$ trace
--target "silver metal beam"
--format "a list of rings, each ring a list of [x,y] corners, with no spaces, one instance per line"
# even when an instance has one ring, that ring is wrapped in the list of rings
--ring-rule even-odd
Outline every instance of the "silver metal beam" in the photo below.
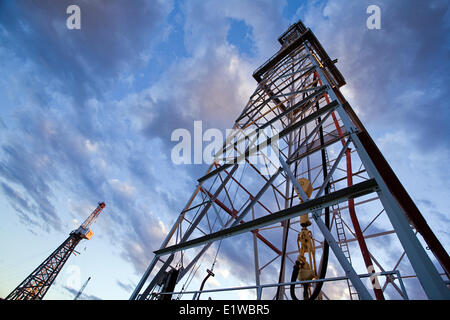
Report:
[[[342,251],[341,247],[337,243],[330,231],[321,218],[322,208],[313,210],[312,216],[323,235],[339,262],[344,271],[356,290],[361,299],[366,300],[372,300],[372,297],[360,279],[352,266]],[[296,179],[284,160],[280,156],[280,160],[286,172],[291,179],[292,182],[297,189],[298,190],[302,190],[302,188]],[[314,200],[310,200],[305,203],[309,203]],[[348,142],[347,143],[343,149],[346,149]]]
[[[211,234],[187,241],[158,250],[154,252],[157,255],[165,255],[201,245],[213,241],[240,234],[274,224],[279,222],[306,214],[314,210],[318,210],[361,196],[374,192],[378,189],[375,181],[371,179],[337,191],[329,194],[277,212],[256,219],[239,225],[215,232]]]
[[[402,209],[390,191],[364,147],[357,134],[357,130],[350,118],[340,103],[336,109],[348,133],[349,132],[358,154],[366,170],[370,177],[375,179],[379,187],[378,194],[389,219],[392,224],[401,243],[409,259],[428,298],[433,300],[442,299],[450,299],[450,291],[446,286],[443,280],[414,233]],[[321,68],[317,68],[320,78],[331,87]],[[332,89],[328,93],[330,98],[339,101]],[[313,63],[318,67],[317,61],[313,59]]]
[[[172,261],[174,256],[172,254],[160,269],[157,275],[153,279],[140,297],[140,299],[145,299],[153,288],[158,280],[159,276],[169,267]],[[185,233],[181,241],[182,243],[188,239],[209,209],[212,204],[212,201],[208,202],[196,219]],[[153,258],[152,262],[145,273],[140,282],[134,291],[130,299],[136,299],[139,292],[156,264],[159,255],[157,255]],[[213,199],[217,198],[217,197],[228,182],[231,177],[237,169],[239,165],[235,164],[233,168],[224,180],[219,186],[213,195]],[[177,222],[172,228],[173,230],[177,227],[184,215],[180,214],[178,218]],[[170,238],[167,237],[162,246],[166,246]],[[195,192],[193,196],[195,196]]]

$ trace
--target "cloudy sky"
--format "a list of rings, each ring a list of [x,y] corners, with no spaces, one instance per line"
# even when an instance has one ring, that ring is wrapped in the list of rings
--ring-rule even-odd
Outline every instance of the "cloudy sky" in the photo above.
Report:
[[[78,245],[79,255],[71,258],[47,296],[51,299],[72,299],[76,290],[90,276],[85,298],[127,299],[176,216],[186,203],[206,165],[174,165],[169,154],[176,143],[170,140],[171,132],[179,127],[192,130],[194,120],[202,120],[204,128],[230,128],[257,84],[251,73],[279,49],[277,38],[290,24],[300,19],[314,32],[346,78],[347,84],[342,90],[446,249],[450,244],[448,191],[450,184],[450,114],[448,110],[450,23],[447,1],[304,0],[274,1],[176,1],[64,0],[16,1],[2,0],[0,4],[0,239],[0,297],[4,297],[67,237],[68,233],[87,217],[99,201],[106,201],[106,208],[93,227],[95,237]],[[372,4],[381,7],[381,30],[370,30],[366,27],[367,7]],[[81,7],[81,30],[68,30],[66,8],[73,3]]]

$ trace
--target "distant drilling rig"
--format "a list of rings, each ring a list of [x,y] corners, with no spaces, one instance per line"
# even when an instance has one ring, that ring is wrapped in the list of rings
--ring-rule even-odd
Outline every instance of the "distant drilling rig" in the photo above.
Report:
[[[89,277],[78,292],[75,297],[74,300],[77,300],[83,292],[91,278],[92,277]]]
[[[21,283],[6,297],[6,300],[42,300],[43,298],[70,256],[74,251],[79,242],[84,239],[90,240],[94,234],[90,229],[90,227],[95,221],[105,206],[105,202],[100,202],[97,207],[84,222],[80,227],[70,233],[69,237],[48,257]]]

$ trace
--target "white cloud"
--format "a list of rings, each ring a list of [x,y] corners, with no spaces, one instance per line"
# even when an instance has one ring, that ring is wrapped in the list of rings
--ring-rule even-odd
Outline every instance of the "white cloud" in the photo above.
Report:
[[[94,143],[92,142],[88,139],[85,140],[85,145],[86,149],[90,152],[95,152],[93,153],[97,152],[98,148],[98,143]]]
[[[127,197],[130,197],[135,194],[136,188],[132,185],[127,182],[121,181],[118,179],[110,179],[109,181],[114,190],[118,191],[118,192]]]

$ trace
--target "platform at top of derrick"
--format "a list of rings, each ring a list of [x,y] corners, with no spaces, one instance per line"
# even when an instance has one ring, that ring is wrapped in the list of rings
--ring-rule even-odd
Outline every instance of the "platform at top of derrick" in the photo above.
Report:
[[[278,40],[282,46],[278,52],[257,69],[253,72],[253,76],[259,83],[262,79],[262,75],[273,67],[285,57],[288,55],[306,40],[308,41],[327,73],[332,76],[333,84],[339,88],[346,84],[345,79],[335,65],[335,61],[331,60],[319,41],[311,30],[305,26],[301,20],[291,25],[278,39]]]

